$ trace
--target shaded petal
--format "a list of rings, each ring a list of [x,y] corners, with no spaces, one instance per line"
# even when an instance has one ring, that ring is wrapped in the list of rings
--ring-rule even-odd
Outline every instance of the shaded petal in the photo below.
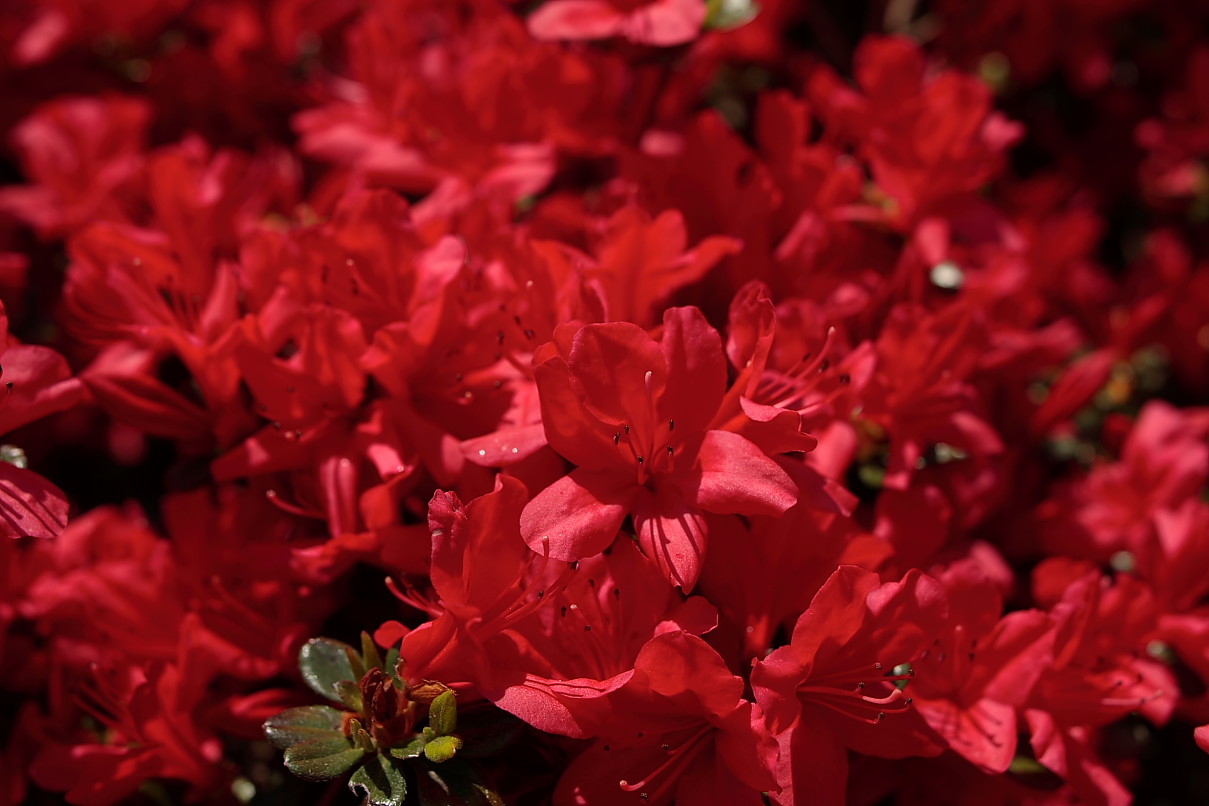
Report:
[[[787,731],[777,736],[780,753],[778,760],[777,777],[782,791],[770,795],[772,802],[781,806],[794,806],[801,802],[808,802],[813,806],[841,806],[845,805],[848,768],[847,750],[822,719],[811,719],[810,714],[804,711],[802,717]],[[800,799],[796,796],[797,792],[803,793]]]
[[[670,583],[679,587],[686,593],[691,591],[700,574],[706,550],[707,536],[702,512],[686,500],[681,492],[674,485],[664,484],[659,486],[654,494],[645,494],[638,497],[634,510],[634,522],[640,547],[645,555],[654,562]]]
[[[506,426],[490,434],[465,440],[461,444],[461,450],[464,457],[475,464],[487,467],[506,467],[527,458],[547,445],[547,441],[544,426],[539,423],[534,425],[516,426]]]
[[[602,421],[609,424],[628,424],[644,439],[653,433],[653,401],[661,396],[667,382],[667,364],[661,348],[642,327],[630,323],[621,322],[586,326],[575,335],[567,365],[583,389],[586,397],[580,404]],[[543,399],[543,420],[547,418],[547,407]],[[553,446],[553,437],[547,429],[547,434]],[[650,384],[646,379],[647,372],[651,374]],[[555,412],[565,417],[567,412]]]
[[[0,530],[11,537],[31,536],[41,538],[53,538],[62,533],[67,524],[69,505],[63,492],[43,477],[31,471],[0,461]]]
[[[609,435],[607,427],[585,410],[582,393],[575,389],[575,382],[566,361],[560,357],[553,357],[534,368],[535,381],[539,391],[542,423],[546,440],[552,449],[581,468],[599,469],[616,464],[617,451]],[[487,450],[485,446],[480,445],[478,449]]]
[[[739,779],[727,765],[718,762],[729,759],[719,747],[714,758],[702,753],[680,778],[674,802],[706,806],[761,806],[763,802],[760,791],[752,788]]]
[[[632,12],[625,20],[622,33],[631,42],[656,46],[671,46],[683,44],[699,37],[707,12],[707,5],[697,0],[657,0]]]
[[[736,434],[717,430],[706,432],[698,454],[700,467],[696,480],[696,502],[703,509],[720,514],[769,515],[780,515],[797,503],[798,491],[792,480],[775,461],[760,451],[752,442]]]
[[[0,379],[11,385],[10,395],[5,406],[0,412],[0,433],[5,433],[54,412],[69,408],[80,400],[83,394],[83,388],[79,380],[71,378],[71,372],[65,359],[58,353],[48,348],[28,345],[18,345],[7,348],[0,359]]]
[[[611,4],[602,0],[557,0],[544,4],[527,19],[528,32],[536,39],[542,40],[561,39],[577,40],[607,38],[619,33],[623,17]]]
[[[947,699],[921,700],[917,698],[915,702],[918,711],[933,729],[945,739],[950,749],[986,771],[997,774],[1005,772],[1014,757],[1017,743],[1017,729],[1014,707],[986,699],[979,700],[967,708],[961,708],[957,703]]]
[[[661,345],[667,368],[667,383],[659,404],[662,419],[675,420],[678,433],[695,434],[706,429],[718,410],[725,393],[726,379],[726,365],[720,336],[696,307],[669,308],[664,314],[664,327]]]
[[[529,547],[541,555],[547,551],[553,560],[572,561],[592,556],[602,551],[612,543],[625,517],[631,510],[638,489],[632,479],[622,475],[578,468],[545,489],[525,506],[520,519],[521,533]]]
[[[493,491],[471,501],[463,507],[455,494],[437,490],[429,505],[428,520],[432,538],[432,554],[431,581],[443,603],[458,615],[481,614],[513,588],[526,561],[531,556],[520,539],[517,525],[528,493],[520,481],[500,474]]]
[[[542,731],[577,738],[589,738],[606,723],[610,707],[607,695],[631,680],[633,669],[602,681],[585,678],[557,680],[526,674],[523,684],[507,686],[500,696],[491,698],[495,705]]]

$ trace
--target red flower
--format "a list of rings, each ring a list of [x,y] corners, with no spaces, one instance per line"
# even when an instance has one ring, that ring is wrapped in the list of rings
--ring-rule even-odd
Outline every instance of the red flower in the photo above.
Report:
[[[537,39],[591,40],[620,36],[634,43],[656,46],[672,46],[687,43],[698,37],[707,16],[707,4],[701,0],[552,0],[544,4],[527,19],[528,31]]]
[[[572,334],[563,329],[542,353],[536,371],[547,439],[551,447],[579,467],[538,494],[522,512],[521,533],[532,550],[566,561],[591,556],[610,546],[626,516],[632,514],[640,546],[672,583],[690,591],[699,574],[708,539],[702,512],[780,515],[796,501],[796,487],[780,467],[748,440],[733,433],[707,429],[722,400],[726,379],[720,338],[695,308],[674,308],[665,313],[662,343],[654,341],[643,329],[628,323],[589,325]]]
[[[721,658],[701,639],[683,632],[670,632],[651,639],[637,656],[633,675],[625,685],[609,697],[615,707],[605,724],[600,726],[598,742],[574,760],[559,782],[553,801],[560,806],[608,806],[633,800],[637,804],[715,804],[719,806],[757,806],[762,802],[760,792],[777,788],[771,771],[777,748],[763,727],[760,709],[742,698],[743,681],[729,672]]]
[[[753,665],[752,686],[781,748],[777,779],[783,790],[772,800],[790,806],[804,798],[823,806],[843,804],[848,765],[845,747],[869,755],[893,758],[940,753],[944,745],[911,706],[911,698],[893,684],[910,676],[892,673],[897,665],[916,661],[945,623],[947,607],[941,585],[913,569],[901,582],[882,584],[876,574],[851,566],[840,566],[819,591],[795,627],[791,642]]]

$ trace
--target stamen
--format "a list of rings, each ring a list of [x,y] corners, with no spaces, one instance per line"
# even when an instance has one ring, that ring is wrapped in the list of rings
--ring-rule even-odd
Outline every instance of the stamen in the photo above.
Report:
[[[652,797],[658,799],[679,779],[677,774],[697,755],[690,751],[697,747],[701,741],[711,733],[713,726],[707,723],[675,748],[666,743],[659,745],[667,757],[640,780],[632,783],[624,779],[618,781],[619,788],[627,792],[637,792],[645,802]],[[653,791],[648,790],[650,785],[657,778],[661,779],[658,785]]]
[[[313,509],[307,509],[299,505],[287,502],[282,499],[276,490],[270,489],[265,492],[265,496],[268,501],[282,510],[288,513],[302,517],[320,520],[325,520],[327,516],[323,513]]]

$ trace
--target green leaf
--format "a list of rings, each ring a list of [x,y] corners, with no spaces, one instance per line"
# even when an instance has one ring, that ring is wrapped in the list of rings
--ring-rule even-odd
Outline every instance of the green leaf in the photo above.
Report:
[[[392,747],[389,752],[393,757],[401,759],[417,758],[423,754],[425,746],[427,742],[422,736],[416,735],[411,741],[402,746],[396,747]]]
[[[1034,758],[1026,755],[1018,755],[1012,761],[1006,773],[1017,782],[1033,789],[1046,790],[1055,790],[1061,788],[1064,784],[1062,777],[1043,765]]]
[[[456,736],[446,735],[437,737],[427,743],[424,748],[424,754],[431,761],[435,763],[443,763],[453,758],[462,745],[462,740]]]
[[[327,638],[314,638],[304,644],[299,654],[299,668],[304,680],[313,691],[338,702],[343,702],[336,690],[336,684],[345,681],[350,681],[355,685],[357,678],[350,662],[348,652],[352,649],[347,644]]]
[[[342,738],[344,735],[342,729],[343,714],[330,706],[313,705],[287,709],[266,721],[263,726],[267,738],[281,750],[309,739],[334,738],[333,734]]]
[[[358,788],[364,792],[368,804],[372,806],[402,806],[407,793],[406,781],[402,770],[396,762],[387,757],[376,755],[355,772],[348,782],[349,789],[356,795]]]
[[[383,661],[373,640],[368,632],[363,631],[361,635],[362,655],[367,672],[371,668],[384,668]]]
[[[285,753],[285,765],[294,775],[311,780],[328,780],[339,776],[354,766],[365,755],[362,749],[353,745],[345,736],[331,738],[311,739],[290,746]]]
[[[354,711],[360,712],[364,712],[364,704],[361,690],[359,685],[355,682],[348,680],[342,680],[334,683],[334,689],[339,701]]]
[[[395,682],[402,682],[398,672],[397,666],[399,662],[400,655],[400,651],[399,647],[392,647],[387,652],[384,662],[384,668]]]
[[[453,691],[447,690],[436,697],[430,705],[429,724],[438,736],[446,736],[452,734],[456,730],[457,718],[457,707],[456,696]]]
[[[760,9],[759,5],[751,0],[707,0],[707,15],[703,27],[712,30],[730,30],[741,26],[749,22],[756,17]]]
[[[349,662],[354,675],[352,679],[359,682],[365,675],[368,670],[362,657],[355,649],[350,647],[346,650]]]

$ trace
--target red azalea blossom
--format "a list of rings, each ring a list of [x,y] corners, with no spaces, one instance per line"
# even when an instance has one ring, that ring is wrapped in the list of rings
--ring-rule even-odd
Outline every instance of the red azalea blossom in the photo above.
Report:
[[[538,363],[536,377],[542,400],[543,423],[550,446],[579,467],[534,497],[521,516],[522,534],[532,549],[560,560],[575,560],[598,553],[612,543],[626,515],[632,515],[642,551],[662,569],[670,582],[687,591],[695,585],[708,542],[704,511],[777,515],[794,502],[794,487],[789,477],[751,442],[733,433],[707,429],[724,392],[725,370],[719,336],[694,309],[670,309],[665,316],[662,342],[656,342],[638,327],[628,324],[590,325],[573,334],[556,334],[550,357]]]
[[[1059,806],[1204,802],[1209,766],[1209,6],[1172,0],[989,0],[983,3],[846,0],[7,0],[0,7],[0,663],[0,805],[364,801],[378,806],[804,804]]]

